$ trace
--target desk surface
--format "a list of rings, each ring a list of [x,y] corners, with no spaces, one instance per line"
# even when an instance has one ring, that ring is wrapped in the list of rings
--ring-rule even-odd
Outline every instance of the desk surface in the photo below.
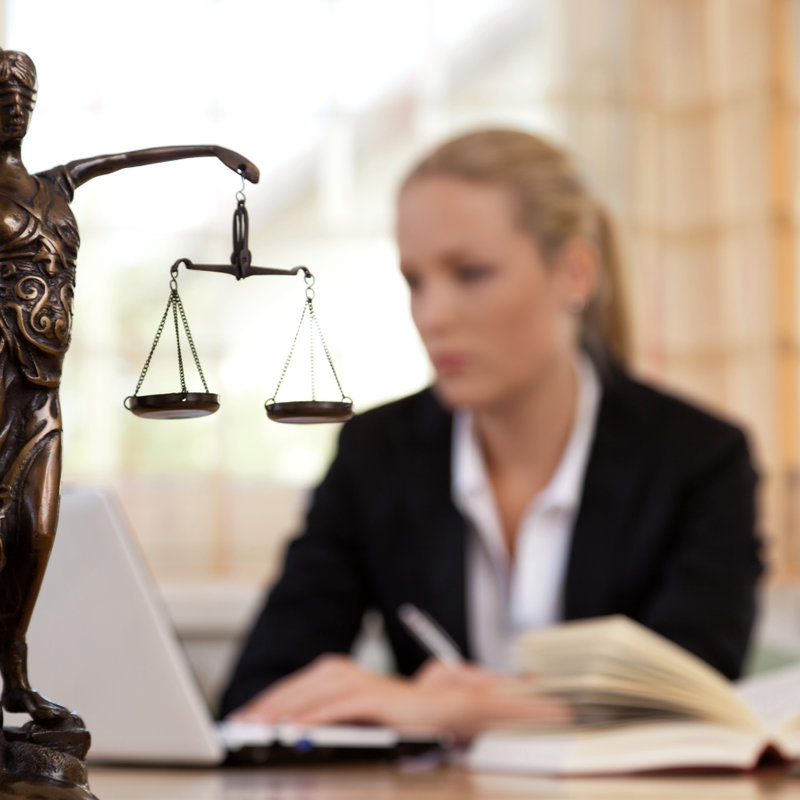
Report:
[[[758,797],[773,800],[800,800],[800,778],[780,775],[752,777],[745,776],[660,777],[554,780],[523,776],[477,774],[450,767],[420,768],[369,765],[333,767],[225,769],[143,769],[96,767],[89,772],[92,792],[101,800],[521,800],[557,798],[561,800],[693,800],[753,800]]]

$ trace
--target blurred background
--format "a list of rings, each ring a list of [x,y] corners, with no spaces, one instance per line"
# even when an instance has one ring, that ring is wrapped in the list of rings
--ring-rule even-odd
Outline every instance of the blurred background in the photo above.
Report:
[[[411,324],[392,239],[394,193],[405,170],[434,140],[481,125],[515,125],[551,136],[572,151],[618,220],[625,248],[637,372],[722,412],[748,428],[762,475],[762,526],[768,538],[771,585],[792,587],[800,573],[798,258],[798,0],[135,0],[0,0],[3,46],[28,52],[39,69],[39,96],[22,155],[31,173],[86,156],[160,145],[214,143],[239,151],[261,167],[261,182],[246,186],[253,264],[285,268],[304,263],[316,274],[316,312],[341,382],[358,411],[422,387],[430,377],[425,357]],[[181,271],[178,284],[209,389],[221,395],[221,410],[208,418],[172,422],[139,420],[121,406],[134,389],[167,301],[170,265],[181,256],[196,262],[227,263],[238,176],[211,158],[118,172],[79,188],[73,206],[81,231],[73,339],[64,374],[65,484],[102,484],[118,494],[177,621],[200,638],[217,614],[220,630],[243,618],[275,572],[287,536],[296,530],[308,489],[322,476],[334,449],[338,427],[281,426],[267,420],[262,403],[273,394],[305,301],[302,278],[255,278],[242,283],[227,276]],[[169,326],[154,357],[143,393],[178,391],[178,376]],[[310,391],[305,349],[300,347],[280,399],[297,399]],[[338,400],[335,383],[326,391],[324,361],[317,361],[318,393]],[[187,364],[189,390],[202,388]]]

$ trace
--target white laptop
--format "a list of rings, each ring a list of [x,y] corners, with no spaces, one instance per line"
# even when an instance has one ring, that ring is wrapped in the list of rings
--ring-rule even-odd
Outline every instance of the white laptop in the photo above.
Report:
[[[234,755],[234,760],[267,763],[311,757],[385,757],[422,752],[437,743],[436,737],[403,736],[389,728],[362,726],[322,726],[306,730],[287,725],[275,726],[232,725],[215,723],[189,667],[183,651],[119,505],[109,491],[96,488],[76,488],[63,491],[57,537],[28,634],[29,674],[33,686],[43,695],[79,713],[93,737],[89,761],[166,764],[219,764]],[[21,723],[26,718],[7,714],[7,724]]]

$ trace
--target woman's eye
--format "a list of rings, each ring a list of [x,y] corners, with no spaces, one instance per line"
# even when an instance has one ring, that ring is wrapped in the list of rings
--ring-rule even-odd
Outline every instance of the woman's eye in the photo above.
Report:
[[[472,264],[458,267],[456,270],[456,277],[459,282],[468,283],[476,282],[484,279],[490,276],[492,271],[491,268],[485,265]]]

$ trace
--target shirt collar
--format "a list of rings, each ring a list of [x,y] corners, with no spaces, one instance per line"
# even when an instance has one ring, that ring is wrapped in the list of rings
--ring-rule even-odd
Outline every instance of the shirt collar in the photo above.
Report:
[[[578,384],[578,397],[576,413],[571,433],[558,465],[548,485],[539,495],[537,501],[550,507],[571,510],[577,509],[580,501],[585,471],[594,434],[596,420],[602,392],[598,375],[588,356],[581,354],[576,364],[576,372]],[[454,412],[452,451],[451,449],[452,477],[451,491],[456,504],[461,508],[470,496],[481,495],[486,496],[490,489],[484,458],[474,428],[472,411],[463,410]]]

